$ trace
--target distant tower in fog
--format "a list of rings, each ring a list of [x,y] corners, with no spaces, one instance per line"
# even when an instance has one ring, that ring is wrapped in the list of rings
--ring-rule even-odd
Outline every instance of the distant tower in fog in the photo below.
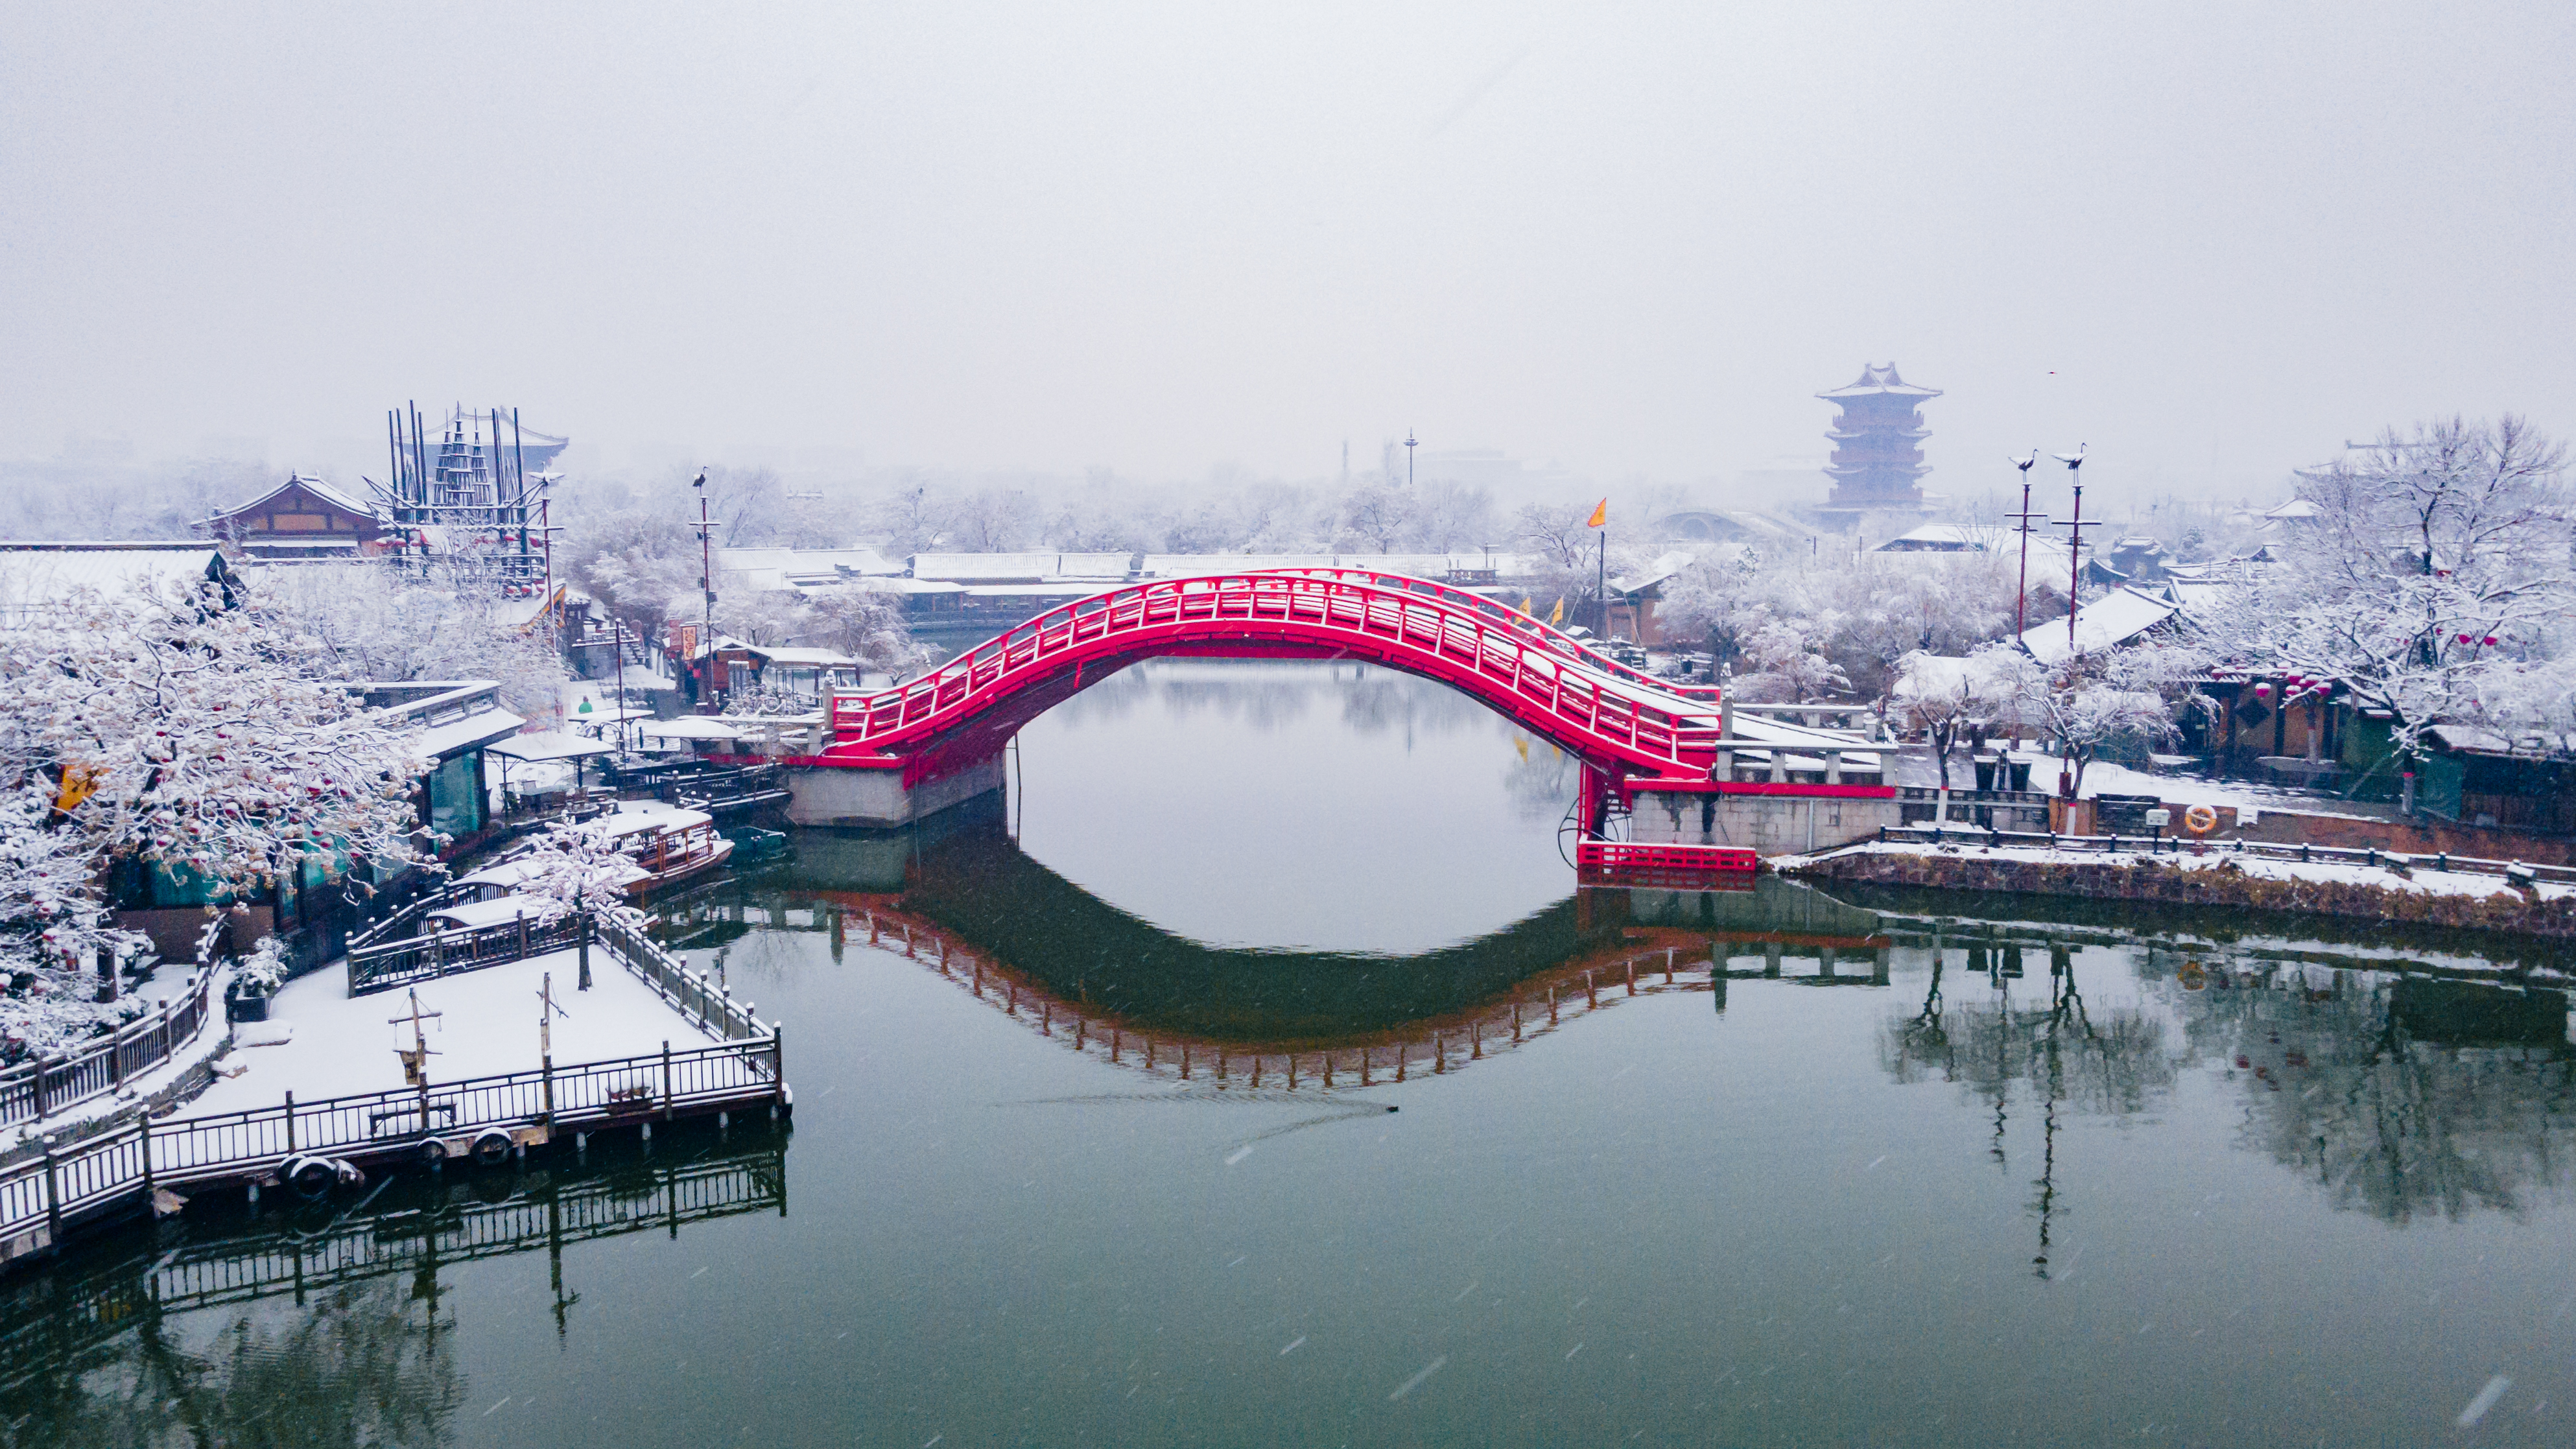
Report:
[[[1922,400],[1942,395],[1941,390],[1904,383],[1893,362],[1883,367],[1866,365],[1855,383],[1816,395],[1841,409],[1827,438],[1837,445],[1825,470],[1834,480],[1828,510],[1855,513],[1878,511],[1923,512],[1925,507],[1919,480],[1927,471],[1919,444],[1929,433],[1917,408]]]

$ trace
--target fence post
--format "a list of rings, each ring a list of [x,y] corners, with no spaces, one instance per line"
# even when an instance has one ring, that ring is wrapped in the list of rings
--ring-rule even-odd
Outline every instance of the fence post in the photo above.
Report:
[[[783,1025],[773,1023],[772,1028],[772,1060],[777,1099],[784,1102],[786,1093],[783,1062]]]
[[[138,1136],[143,1183],[147,1202],[154,1196],[156,1186],[153,1172],[150,1129],[151,1117],[148,1108],[139,1117]],[[158,1216],[157,1210],[154,1214],[156,1221]]]
[[[529,944],[527,919],[523,909],[515,914],[516,924],[516,951],[518,960],[527,958]]]
[[[669,1040],[663,1039],[661,1053],[664,1104],[663,1113],[665,1122],[673,1120],[673,1105],[672,1072]]]
[[[284,1104],[285,1110],[285,1146],[287,1153],[292,1154],[296,1151],[295,1133],[294,1098],[291,1089],[285,1092]],[[424,1112],[424,1123],[427,1116]],[[425,1061],[423,1065],[425,1076]]]
[[[61,1236],[61,1213],[57,1163],[55,1152],[56,1136],[47,1133],[42,1139],[43,1165],[44,1169],[49,1243],[56,1252],[60,1252]]]

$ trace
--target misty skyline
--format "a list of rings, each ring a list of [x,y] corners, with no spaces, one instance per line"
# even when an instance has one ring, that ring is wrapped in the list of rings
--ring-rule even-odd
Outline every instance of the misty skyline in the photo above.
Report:
[[[393,12],[291,6],[180,11],[18,4],[1,35],[0,458],[56,458],[70,439],[126,439],[147,458],[255,439],[280,467],[371,444],[389,406],[514,403],[591,468],[758,449],[859,463],[1191,479],[1217,468],[1326,479],[1413,428],[1428,449],[1493,448],[1591,476],[1693,483],[1824,458],[1831,407],[1811,396],[1888,360],[1947,395],[1926,405],[1931,491],[1969,495],[2010,482],[2004,453],[2091,444],[2088,482],[2135,491],[2260,491],[2387,423],[2518,410],[2560,436],[2576,430],[2567,245],[2576,12],[2546,6],[2166,7],[2133,13],[1837,7],[1302,7],[1291,14],[1130,4],[1042,10],[441,6]]]

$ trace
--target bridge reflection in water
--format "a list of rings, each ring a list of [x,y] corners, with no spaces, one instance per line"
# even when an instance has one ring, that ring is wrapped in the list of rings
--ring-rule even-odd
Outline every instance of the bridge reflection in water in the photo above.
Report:
[[[787,1128],[762,1125],[729,1133],[681,1123],[648,1147],[617,1133],[598,1139],[576,1164],[388,1174],[359,1202],[342,1195],[307,1204],[273,1192],[265,1208],[209,1200],[178,1220],[99,1239],[82,1253],[10,1278],[0,1299],[0,1416],[15,1443],[81,1442],[98,1422],[116,1426],[100,1442],[160,1442],[137,1425],[148,1419],[186,1439],[205,1422],[230,1422],[255,1405],[281,1442],[361,1442],[397,1425],[431,1423],[452,1412],[463,1382],[440,1337],[456,1327],[442,1276],[478,1261],[544,1253],[557,1335],[567,1333],[578,1310],[578,1256],[568,1283],[566,1251],[584,1243],[652,1231],[676,1238],[684,1227],[747,1214],[786,1214]],[[278,1317],[252,1305],[282,1298],[317,1312],[291,1320],[328,1335],[326,1344],[258,1343]]]
[[[1035,1031],[1108,1063],[1221,1090],[1323,1090],[1453,1071],[1637,995],[1711,992],[1722,1012],[1729,979],[1781,979],[1821,985],[1887,986],[1890,943],[1875,915],[1774,877],[1738,892],[1590,888],[1476,940],[1410,955],[1221,947],[1184,938],[1109,904],[1022,852],[993,816],[910,837],[805,835],[793,861],[663,900],[664,940],[679,949],[721,947],[755,929],[828,932],[836,960],[851,942],[897,951]]]

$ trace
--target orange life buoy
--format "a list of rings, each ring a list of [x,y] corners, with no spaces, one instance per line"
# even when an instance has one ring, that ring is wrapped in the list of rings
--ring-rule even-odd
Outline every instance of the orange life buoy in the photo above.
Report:
[[[2214,807],[2204,803],[2187,806],[2183,816],[2183,825],[2193,836],[2206,836],[2216,829],[2219,823],[2219,817]]]

